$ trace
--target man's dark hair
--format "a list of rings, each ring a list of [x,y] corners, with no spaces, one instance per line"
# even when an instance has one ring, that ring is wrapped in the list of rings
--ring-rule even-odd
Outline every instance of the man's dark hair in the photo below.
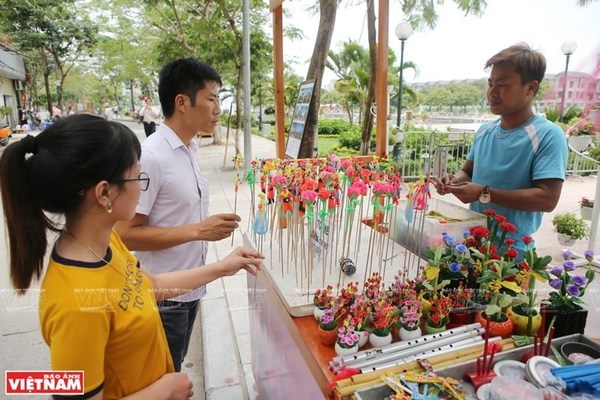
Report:
[[[175,107],[175,97],[179,94],[186,94],[190,99],[192,106],[194,106],[197,92],[206,87],[207,82],[214,82],[222,87],[222,81],[220,75],[213,67],[206,63],[193,58],[186,58],[173,61],[165,65],[159,73],[159,80],[158,91],[163,115],[168,118],[173,115]]]
[[[495,65],[511,65],[515,67],[515,71],[521,76],[521,86],[533,81],[538,81],[538,89],[544,77],[546,68],[546,61],[544,56],[539,51],[533,50],[527,43],[518,43],[501,51],[489,59],[485,65],[486,69]]]

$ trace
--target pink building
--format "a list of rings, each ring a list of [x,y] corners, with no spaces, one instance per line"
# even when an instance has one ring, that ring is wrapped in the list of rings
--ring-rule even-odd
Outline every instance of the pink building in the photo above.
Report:
[[[574,71],[568,71],[567,76],[564,110],[568,109],[571,106],[576,106],[586,111],[593,103],[600,101],[600,79],[586,73]],[[547,108],[557,107],[559,110],[562,99],[565,80],[565,72],[555,74],[546,74],[545,79],[550,83],[550,88],[547,92],[543,94],[543,98],[538,104],[539,109],[543,110]]]

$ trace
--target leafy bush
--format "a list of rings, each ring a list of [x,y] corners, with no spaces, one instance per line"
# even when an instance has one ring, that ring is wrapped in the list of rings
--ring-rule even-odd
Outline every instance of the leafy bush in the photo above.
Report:
[[[318,129],[319,135],[339,135],[343,132],[349,130],[351,127],[350,123],[342,120],[334,119],[319,119]]]
[[[568,124],[571,124],[571,120],[575,118],[579,117],[583,110],[579,107],[574,105],[569,107],[564,111],[563,117],[563,121],[567,121]]]
[[[589,152],[589,157],[590,157],[599,162],[600,162],[600,146],[596,145],[596,146],[592,148]]]
[[[560,213],[555,215],[552,222],[557,232],[560,233],[565,234],[576,240],[583,239],[589,235],[589,229],[586,223],[582,218],[578,217],[573,213],[566,212],[564,213]]]
[[[345,147],[356,150],[356,151],[360,151],[361,139],[361,126],[354,125],[348,130],[340,134],[339,137],[340,146]],[[369,145],[370,149],[374,149],[376,144],[375,135],[372,133]]]
[[[559,111],[558,107],[550,107],[545,110],[545,116],[547,120],[554,122],[558,121],[560,114],[559,116]]]

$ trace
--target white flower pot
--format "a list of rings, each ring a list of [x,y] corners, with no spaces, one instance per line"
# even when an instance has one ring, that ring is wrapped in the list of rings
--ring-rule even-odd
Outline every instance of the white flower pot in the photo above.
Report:
[[[580,213],[582,219],[590,221],[592,220],[593,208],[591,207],[580,207]]]
[[[422,336],[422,333],[420,327],[418,327],[414,330],[408,330],[401,326],[400,331],[400,336],[402,341],[408,341],[416,339]]]
[[[392,343],[392,337],[391,333],[389,333],[385,336],[379,336],[375,334],[370,334],[369,337],[369,341],[371,345],[375,348],[379,348],[388,345]]]
[[[348,348],[343,347],[336,341],[334,348],[337,355],[340,356],[344,356],[353,354],[358,352],[358,342],[353,345],[352,347]]]
[[[587,149],[588,147],[592,142],[592,137],[590,136],[570,136],[568,140],[569,145],[575,150],[579,152],[581,152]]]
[[[367,344],[369,336],[370,335],[368,331],[358,331],[356,332],[359,336],[358,347],[361,348],[365,346]]]
[[[561,245],[569,247],[575,244],[576,240],[571,237],[571,236],[565,234],[559,233],[557,233],[558,240]]]
[[[315,306],[313,313],[314,316],[318,323],[319,322],[320,322],[321,317],[324,313],[324,309],[320,309],[320,308]]]

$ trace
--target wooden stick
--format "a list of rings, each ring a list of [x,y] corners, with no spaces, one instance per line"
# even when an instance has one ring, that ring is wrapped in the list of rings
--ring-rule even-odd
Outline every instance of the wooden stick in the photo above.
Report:
[[[549,353],[549,352],[555,329],[555,328],[553,325],[549,331],[548,336],[548,338],[545,347],[544,353],[544,357],[547,357]]]

